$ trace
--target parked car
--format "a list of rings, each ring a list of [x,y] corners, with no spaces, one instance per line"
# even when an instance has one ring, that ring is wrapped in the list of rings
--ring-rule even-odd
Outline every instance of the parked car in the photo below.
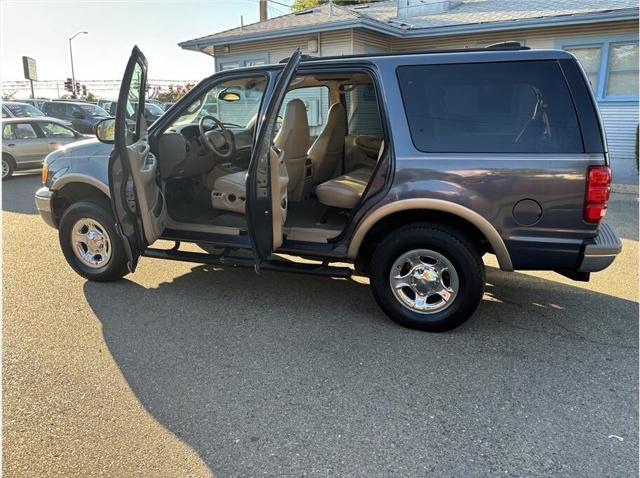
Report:
[[[140,256],[162,259],[349,278],[352,268],[329,265],[333,262],[351,262],[357,273],[368,276],[375,299],[386,314],[401,325],[428,331],[444,331],[460,325],[472,315],[483,296],[485,281],[484,253],[494,254],[501,270],[552,270],[581,281],[612,264],[622,243],[604,219],[612,179],[602,125],[586,75],[572,55],[563,51],[503,47],[460,51],[306,58],[297,51],[284,63],[219,72],[199,83],[145,132],[144,122],[136,121],[135,135],[128,131],[127,106],[139,111],[146,85],[131,80],[146,76],[147,62],[136,46],[125,70],[116,118],[102,121],[95,132],[104,145],[92,142],[49,154],[43,170],[44,186],[34,196],[44,222],[59,229],[60,246],[70,266],[80,275],[92,281],[112,281],[134,271]],[[199,244],[203,253],[181,250],[183,242]],[[176,242],[167,250],[155,245],[158,238]],[[282,259],[280,253],[312,260],[304,263]],[[321,130],[313,139],[309,124],[320,121]],[[215,102],[217,116],[203,112]],[[305,300],[284,292],[287,300]],[[113,143],[116,148],[110,161],[106,161]],[[318,112],[324,102],[331,107]]]
[[[23,117],[41,117],[45,116],[44,113],[37,108],[27,103],[23,102],[16,102],[13,101],[9,102],[2,102],[2,118]]]
[[[176,103],[173,102],[167,102],[163,103],[163,110],[166,111]]]
[[[144,108],[144,118],[148,125],[149,125],[156,121],[164,112],[160,107],[155,104],[149,104],[145,103]],[[103,108],[112,116],[116,116],[117,102],[115,101],[105,101]],[[134,111],[134,107],[129,104],[127,111],[127,118],[132,118],[135,116]]]
[[[35,117],[33,118],[8,118],[3,120],[2,125],[2,180],[11,177],[14,171],[28,169],[39,168],[46,155],[68,144],[88,137],[72,129],[58,119],[45,117]]]
[[[43,112],[48,116],[58,118],[70,122],[74,129],[82,133],[91,134],[96,123],[110,115],[105,110],[96,105],[84,102],[70,101],[51,101],[45,103],[43,107]]]

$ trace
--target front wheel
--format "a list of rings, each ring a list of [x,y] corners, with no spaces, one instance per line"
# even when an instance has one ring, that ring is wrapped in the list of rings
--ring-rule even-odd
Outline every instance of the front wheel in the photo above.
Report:
[[[460,233],[443,225],[415,224],[396,229],[378,245],[373,255],[370,270],[370,281],[373,293],[378,303],[388,316],[399,324],[410,328],[433,332],[441,332],[455,328],[467,320],[475,311],[483,295],[485,280],[484,266],[475,246]]]
[[[59,232],[59,241],[66,260],[76,273],[89,280],[104,282],[118,280],[128,273],[126,254],[121,239],[115,229],[115,221],[111,211],[103,204],[90,201],[82,201],[71,205],[64,213],[60,221]]]

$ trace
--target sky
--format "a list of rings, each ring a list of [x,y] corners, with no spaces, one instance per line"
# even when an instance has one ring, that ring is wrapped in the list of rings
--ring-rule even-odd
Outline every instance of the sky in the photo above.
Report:
[[[46,80],[64,79],[71,76],[68,38],[80,31],[88,31],[88,35],[80,35],[73,40],[73,55],[76,80],[113,80],[121,78],[132,47],[137,44],[148,58],[150,79],[197,80],[214,73],[214,58],[202,53],[184,50],[177,46],[179,42],[240,26],[240,16],[243,15],[245,24],[258,21],[259,0],[131,0],[127,1],[105,0],[78,0],[74,1],[54,0],[0,0],[1,16],[0,75],[3,81],[23,79],[22,56],[29,56],[36,60],[39,79]],[[287,12],[287,7],[274,4],[270,7],[272,15]],[[291,0],[277,0],[281,3],[291,4]]]

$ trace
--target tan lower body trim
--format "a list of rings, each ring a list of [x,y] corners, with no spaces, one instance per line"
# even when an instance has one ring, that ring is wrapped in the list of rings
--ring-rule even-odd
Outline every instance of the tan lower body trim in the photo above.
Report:
[[[397,201],[386,205],[374,211],[365,218],[356,229],[351,239],[348,251],[348,257],[352,259],[356,258],[360,247],[369,230],[379,221],[387,216],[398,212],[412,210],[432,210],[446,212],[457,216],[469,222],[479,229],[488,240],[496,256],[501,269],[507,271],[513,271],[511,259],[505,244],[501,237],[492,224],[475,211],[455,203],[437,199],[422,199],[417,198]]]

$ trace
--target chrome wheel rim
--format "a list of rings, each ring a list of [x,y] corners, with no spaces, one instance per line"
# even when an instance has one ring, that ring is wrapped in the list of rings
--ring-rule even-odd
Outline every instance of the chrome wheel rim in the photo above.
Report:
[[[438,252],[428,249],[415,249],[402,254],[392,265],[389,275],[390,286],[396,299],[405,307],[415,312],[423,314],[431,314],[445,310],[453,303],[459,291],[459,276],[451,261]]]
[[[112,251],[111,241],[106,229],[101,223],[92,218],[80,218],[74,225],[72,229],[71,236],[72,247],[75,255],[83,264],[91,268],[100,268],[105,266],[109,261],[111,257]]]
[[[7,161],[3,159],[2,162],[2,178],[4,178],[8,176],[10,168],[9,169],[9,165]]]

